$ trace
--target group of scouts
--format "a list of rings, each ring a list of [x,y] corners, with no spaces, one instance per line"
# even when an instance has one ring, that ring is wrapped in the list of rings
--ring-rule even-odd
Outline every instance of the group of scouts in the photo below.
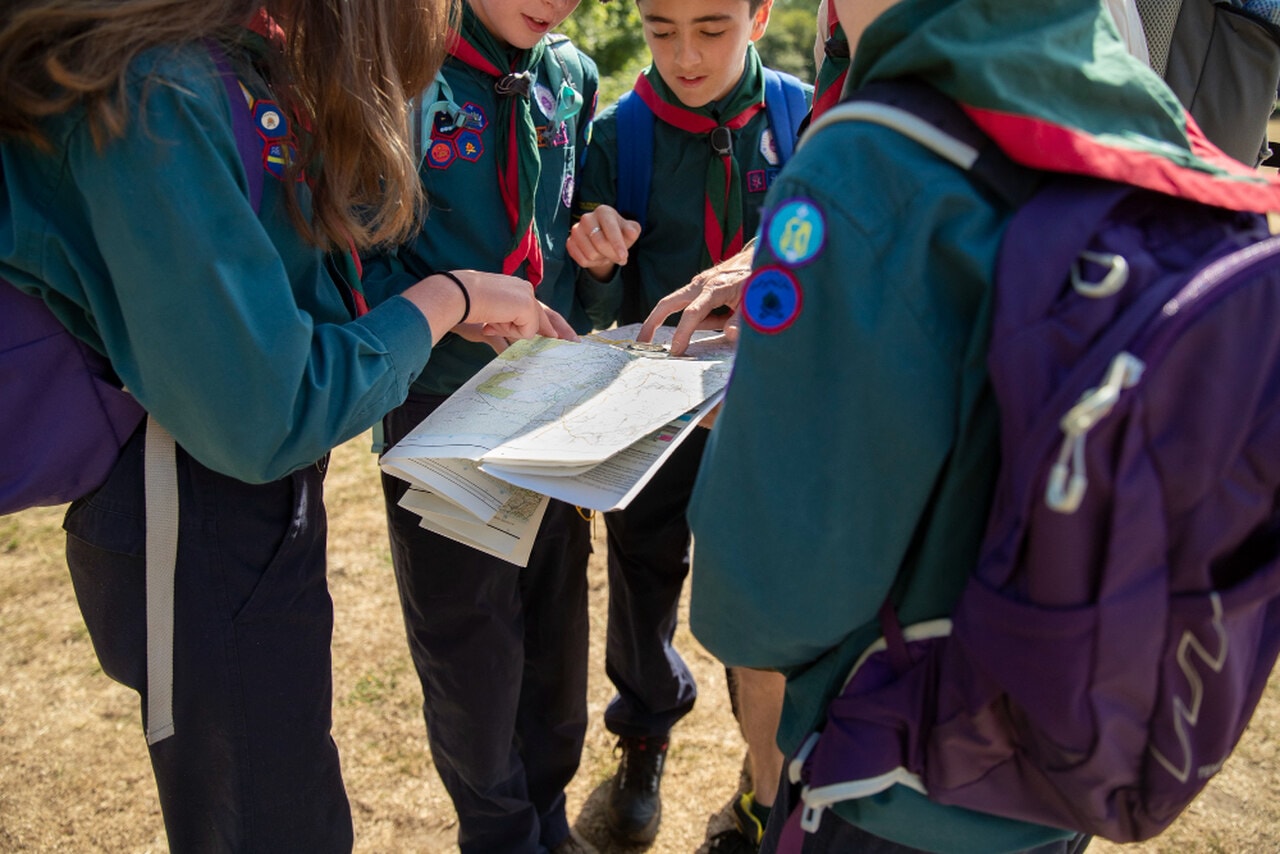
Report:
[[[658,300],[739,251],[757,228],[767,187],[782,165],[762,97],[764,69],[753,43],[765,33],[772,0],[641,0],[638,6],[654,61],[637,82],[655,116],[646,228],[618,211],[618,135],[615,106],[596,114],[598,79],[595,64],[560,35],[545,34],[577,6],[573,1],[525,4],[542,17],[530,28],[521,3],[475,0],[463,6],[459,34],[436,85],[413,111],[424,115],[421,176],[433,209],[422,232],[395,252],[365,258],[363,284],[373,303],[436,271],[474,268],[516,273],[534,283],[539,300],[565,318],[577,333],[645,319]],[[459,847],[467,852],[592,850],[566,816],[564,790],[577,771],[587,724],[587,561],[591,550],[589,522],[578,508],[552,500],[526,567],[520,569],[422,528],[413,514],[397,506],[407,484],[382,476],[394,566],[413,659],[421,681],[431,755],[457,810]],[[671,728],[692,709],[698,692],[692,674],[673,645],[682,586],[690,568],[686,509],[708,432],[700,430],[680,447],[627,509],[607,513],[609,601],[605,669],[617,690],[604,715],[607,728],[617,736],[618,769],[610,788],[605,813],[613,839],[622,844],[651,844],[661,822],[660,786]],[[383,419],[385,441],[397,442],[493,356],[491,345],[449,335],[439,342],[404,403]],[[756,850],[770,801],[738,803],[751,842],[735,829],[716,842]],[[716,152],[703,127],[731,127],[730,150]],[[512,98],[494,84],[502,78],[527,80],[528,93]],[[782,763],[779,753],[764,788],[771,791]],[[781,701],[779,678],[769,704]],[[770,731],[762,741],[775,754]]]
[[[618,208],[620,130],[615,106],[599,111],[597,67],[555,30],[579,0],[464,0],[452,15],[445,1],[181,0],[20,0],[0,23],[0,274],[45,300],[69,328],[109,359],[121,382],[177,440],[180,521],[172,649],[174,732],[148,744],[172,850],[347,851],[354,827],[330,730],[332,606],[325,583],[324,459],[331,448],[379,423],[387,445],[404,436],[511,340],[541,334],[568,338],[619,322],[662,322],[674,307],[740,334],[736,373],[716,425],[684,443],[628,508],[607,514],[609,600],[605,670],[617,690],[604,715],[620,756],[605,810],[612,843],[648,846],[661,826],[660,786],[671,730],[696,702],[695,681],[672,644],[681,589],[692,568],[693,631],[728,666],[754,788],[733,803],[735,827],[708,842],[720,854],[773,850],[798,794],[783,776],[784,760],[818,724],[854,654],[876,635],[875,609],[895,582],[922,615],[947,613],[946,586],[910,591],[911,578],[965,571],[985,517],[973,499],[989,486],[990,416],[980,357],[1002,215],[957,172],[886,130],[850,123],[819,135],[784,165],[795,130],[771,125],[757,40],[765,33],[773,0],[636,0],[652,62],[634,87],[655,118],[645,216]],[[552,500],[524,569],[425,530],[398,503],[407,485],[383,476],[391,553],[433,761],[456,808],[461,852],[592,852],[565,810],[586,734],[589,521],[577,508]],[[927,80],[957,100],[1131,136],[1169,116],[1097,0],[821,0],[813,114],[832,106],[843,86],[906,76]],[[104,671],[147,698],[143,427],[102,487],[67,510],[67,556],[79,602]],[[804,838],[805,851],[1070,851],[1084,842],[1067,832],[946,807],[898,786],[876,797],[847,801]],[[268,185],[255,211],[233,116],[210,44],[225,52],[258,125]],[[1121,112],[1098,92],[1136,80]],[[344,281],[333,259],[353,249],[359,279]],[[1190,158],[1186,136],[1164,141],[1163,158]]]

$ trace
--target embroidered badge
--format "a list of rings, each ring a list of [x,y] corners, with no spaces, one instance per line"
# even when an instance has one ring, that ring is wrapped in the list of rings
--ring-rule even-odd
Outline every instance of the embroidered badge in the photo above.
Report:
[[[435,138],[451,138],[457,133],[459,129],[466,120],[465,112],[462,117],[463,121],[461,122],[457,119],[447,110],[443,110],[435,115],[432,137]]]
[[[767,178],[767,186],[771,188],[780,173],[781,169],[779,168],[771,168],[765,170]]]
[[[563,147],[569,143],[568,126],[566,122],[560,122],[557,127],[547,126],[536,126],[537,142],[539,148],[555,147]]]
[[[458,159],[476,163],[484,153],[484,145],[481,133],[488,123],[483,111],[473,103],[469,102],[456,110],[445,110],[436,115],[432,137],[425,156],[427,163],[434,169],[447,169]]]
[[[488,123],[488,119],[484,112],[479,106],[472,102],[468,102],[461,107],[462,112],[466,117],[466,127],[473,130],[480,132],[484,131]]]
[[[431,168],[446,169],[458,155],[451,140],[433,139],[427,151],[426,158]]]
[[[572,171],[566,170],[562,177],[561,198],[562,204],[567,208],[571,206],[575,187],[575,179]]]
[[[741,310],[746,321],[753,329],[766,334],[777,334],[793,324],[800,313],[803,301],[801,288],[793,273],[780,267],[770,266],[756,271],[747,282],[742,295]]]
[[[813,202],[803,198],[786,201],[775,211],[767,230],[769,248],[778,259],[792,266],[802,265],[814,259],[822,251],[825,240],[825,219],[821,211]]]
[[[265,139],[279,139],[288,134],[288,125],[281,110],[275,103],[265,100],[256,100],[253,109],[254,117],[260,135]]]
[[[551,118],[555,116],[557,105],[557,98],[548,87],[540,83],[534,85],[533,93],[533,97],[544,116]]]
[[[472,162],[478,161],[483,152],[483,143],[480,135],[473,131],[467,130],[458,134],[454,142],[458,156],[463,159]]]
[[[763,130],[760,139],[760,152],[770,166],[778,166],[781,160],[775,137],[771,129],[767,128]]]
[[[751,170],[746,173],[746,187],[748,192],[753,193],[758,193],[765,192],[768,187],[768,182],[765,170]]]
[[[269,143],[266,148],[264,154],[264,165],[266,170],[278,178],[283,178],[293,155],[293,148],[282,143]]]
[[[279,106],[270,100],[254,99],[250,106],[257,132],[264,142],[262,155],[264,168],[277,178],[283,178],[290,164],[296,155],[296,150],[287,119]],[[300,172],[299,180],[304,179]]]

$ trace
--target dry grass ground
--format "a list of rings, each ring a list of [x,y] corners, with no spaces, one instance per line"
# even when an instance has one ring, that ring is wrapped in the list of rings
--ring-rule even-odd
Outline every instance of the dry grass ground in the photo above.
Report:
[[[0,851],[157,852],[167,849],[139,722],[137,698],[101,674],[76,606],[62,560],[61,511],[51,508],[0,518]],[[455,827],[451,806],[430,762],[420,712],[420,693],[403,640],[373,460],[362,437],[336,450],[327,486],[331,528],[330,579],[337,615],[334,643],[335,726],[356,824],[358,852],[452,852]],[[700,703],[675,731],[664,787],[664,821],[653,854],[692,854],[725,819],[719,812],[736,790],[744,750],[729,710],[720,666],[682,629],[677,642],[700,682]],[[1276,679],[1236,754],[1186,815],[1158,840],[1124,850],[1145,852],[1280,852],[1280,768],[1276,755],[1280,734],[1280,679]],[[569,807],[580,831],[605,851],[637,852],[610,846],[599,819],[605,784],[613,771],[612,740],[600,721],[611,692],[603,668],[605,589],[601,540],[591,566],[592,650],[590,697],[591,724],[580,771],[569,792]],[[1118,851],[1121,847],[1097,842],[1092,851]]]

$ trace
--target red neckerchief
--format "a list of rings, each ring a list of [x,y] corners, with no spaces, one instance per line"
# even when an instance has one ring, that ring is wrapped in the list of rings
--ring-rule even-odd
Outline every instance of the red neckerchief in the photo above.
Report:
[[[520,131],[517,110],[511,109],[506,133],[504,162],[499,163],[500,189],[509,224],[513,233],[520,223],[520,156],[518,143]],[[542,251],[531,216],[525,230],[503,261],[503,273],[512,276],[527,259],[528,265],[526,276],[529,282],[536,287],[541,282],[544,267]],[[449,54],[464,64],[499,79],[509,72],[496,67],[459,33],[451,30]],[[531,198],[528,203],[532,207],[535,201]]]
[[[633,89],[658,119],[679,129],[696,134],[706,134],[721,126],[735,130],[742,129],[756,114],[765,109],[764,101],[757,101],[720,123],[708,116],[697,113],[662,98],[654,89],[647,77],[642,72]],[[735,163],[731,153],[720,157],[724,171],[725,196],[717,206],[708,192],[704,207],[704,232],[707,250],[712,264],[717,264],[741,250],[743,245],[742,225],[726,242],[716,209],[724,210],[728,206],[730,190],[734,185],[733,171]]]
[[[286,39],[284,31],[274,19],[268,13],[264,7],[259,7],[245,26],[250,30],[265,38],[273,45],[281,48],[285,45]]]

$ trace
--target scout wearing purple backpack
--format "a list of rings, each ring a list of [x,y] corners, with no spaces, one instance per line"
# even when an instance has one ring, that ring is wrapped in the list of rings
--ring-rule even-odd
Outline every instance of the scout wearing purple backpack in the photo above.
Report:
[[[979,137],[916,115],[916,105],[859,101],[835,108],[813,127],[769,196],[754,273],[741,292],[742,328],[734,377],[704,460],[689,512],[697,546],[690,621],[699,640],[729,664],[782,669],[788,682],[779,742],[794,758],[773,816],[762,851],[1068,851],[1090,833],[1137,839],[1163,828],[1225,759],[1258,697],[1280,644],[1275,493],[1280,484],[1276,437],[1278,246],[1256,214],[1280,208],[1280,189],[1200,138],[1159,76],[1127,54],[1110,19],[1093,1],[905,0],[895,5],[840,4],[840,20],[855,47],[848,88],[870,98],[873,84],[913,80],[958,103]],[[1024,193],[1002,196],[1001,161],[1032,174]]]
[[[11,399],[10,369],[113,387],[102,437],[85,435],[88,457],[105,460],[92,477],[51,487],[39,482],[52,455],[16,457],[7,443],[0,489],[4,511],[74,498],[66,514],[67,558],[79,605],[104,673],[138,692],[169,845],[173,851],[347,851],[354,831],[330,727],[332,605],[326,588],[323,483],[327,453],[402,401],[438,337],[465,316],[502,335],[528,336],[557,329],[523,282],[499,275],[430,276],[358,318],[359,301],[325,264],[328,249],[365,248],[408,234],[422,206],[401,103],[430,80],[443,58],[448,5],[361,0],[335,5],[241,2],[27,2],[0,11],[0,117],[0,377],[4,377],[3,432],[30,441],[38,413]],[[52,333],[42,339],[70,362],[7,349],[39,320]],[[289,46],[268,11],[308,34]],[[80,402],[67,401],[63,421],[80,419]],[[159,493],[163,515],[143,509]],[[57,345],[61,329],[77,340]]]

